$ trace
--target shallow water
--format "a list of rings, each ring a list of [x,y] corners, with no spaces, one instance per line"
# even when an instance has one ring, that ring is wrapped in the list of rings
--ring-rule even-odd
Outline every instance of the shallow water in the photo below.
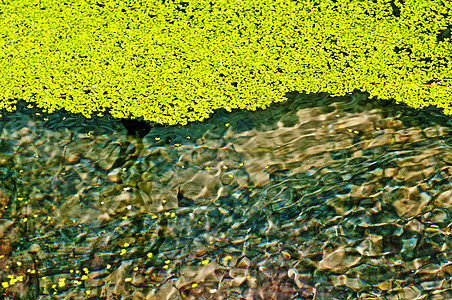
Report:
[[[420,111],[386,101],[370,101],[365,94],[357,92],[348,97],[332,98],[325,94],[310,95],[290,94],[288,101],[257,112],[218,112],[208,121],[185,126],[155,127],[142,139],[130,136],[120,121],[107,118],[88,120],[62,113],[36,116],[37,110],[22,110],[5,114],[0,120],[0,274],[3,297],[30,299],[422,299],[452,299],[450,235],[452,139],[450,119],[434,109]]]

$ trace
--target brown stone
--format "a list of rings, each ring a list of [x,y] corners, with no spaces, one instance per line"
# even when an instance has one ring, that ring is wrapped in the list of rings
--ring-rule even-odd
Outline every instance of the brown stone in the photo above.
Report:
[[[10,254],[12,247],[11,249],[11,244],[9,240],[3,239],[1,240],[0,241],[0,255],[7,256]]]
[[[0,217],[4,216],[3,215],[3,213],[8,204],[9,204],[10,198],[9,196],[4,190],[0,189]]]

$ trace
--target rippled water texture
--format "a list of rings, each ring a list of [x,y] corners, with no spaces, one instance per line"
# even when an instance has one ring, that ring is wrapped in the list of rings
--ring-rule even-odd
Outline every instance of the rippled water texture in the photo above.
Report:
[[[3,296],[18,299],[418,299],[452,299],[450,235],[452,199],[450,176],[452,159],[450,119],[432,108],[421,112],[389,102],[370,101],[362,92],[341,98],[332,98],[325,94],[305,95],[292,93],[287,102],[259,112],[219,112],[209,121],[186,126],[154,127],[143,139],[131,137],[120,121],[107,118],[88,120],[62,113],[36,116],[30,109],[7,114],[0,120],[1,139],[0,148],[0,272]]]

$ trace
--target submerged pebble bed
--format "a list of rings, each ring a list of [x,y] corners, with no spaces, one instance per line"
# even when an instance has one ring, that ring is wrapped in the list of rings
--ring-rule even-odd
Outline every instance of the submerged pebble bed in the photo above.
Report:
[[[433,109],[418,111],[389,102],[370,101],[365,94],[358,92],[346,97],[332,98],[325,94],[311,95],[290,94],[287,102],[256,112],[218,112],[208,121],[184,126],[154,127],[142,138],[130,136],[120,121],[106,117],[88,120],[65,113],[43,114],[31,109],[7,113],[0,119],[0,275],[3,297],[30,299],[425,299],[452,298],[450,235],[452,139],[450,119]]]

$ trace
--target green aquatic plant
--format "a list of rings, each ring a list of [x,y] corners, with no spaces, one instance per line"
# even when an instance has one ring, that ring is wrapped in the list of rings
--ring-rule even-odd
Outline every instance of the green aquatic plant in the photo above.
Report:
[[[346,95],[357,89],[383,99],[393,98],[417,109],[433,105],[444,109],[445,114],[452,114],[450,81],[452,45],[447,27],[451,22],[449,2],[408,0],[403,2],[338,0],[312,1],[226,1],[188,0],[184,2],[172,1],[138,1],[91,3],[79,0],[64,3],[54,0],[44,0],[38,5],[28,1],[5,1],[0,5],[5,17],[0,20],[2,31],[0,38],[0,109],[13,111],[18,98],[25,100],[48,112],[63,109],[89,117],[95,114],[101,116],[107,111],[115,118],[143,118],[148,121],[172,125],[205,120],[217,109],[263,109],[276,102],[286,101],[286,92],[295,91],[310,93],[326,92],[334,96]]]

